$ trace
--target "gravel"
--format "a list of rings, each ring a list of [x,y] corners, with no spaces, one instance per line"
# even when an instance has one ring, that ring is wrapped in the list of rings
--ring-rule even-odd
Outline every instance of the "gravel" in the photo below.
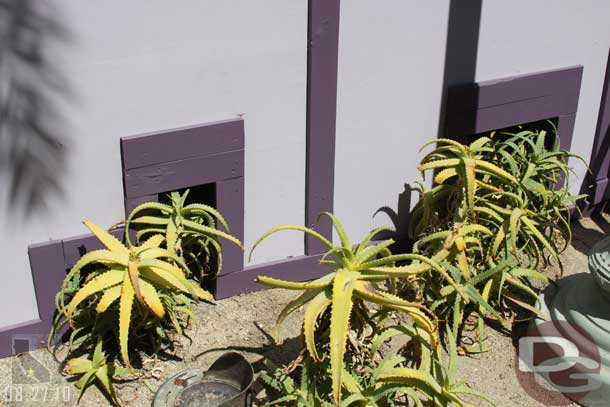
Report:
[[[273,344],[270,333],[278,314],[285,304],[295,296],[294,292],[275,289],[235,297],[219,301],[215,305],[199,304],[194,311],[200,320],[199,329],[188,331],[189,337],[181,339],[175,353],[145,361],[149,372],[140,380],[116,384],[116,388],[122,404],[134,407],[150,406],[156,390],[165,379],[182,370],[189,368],[206,368],[224,352],[231,350],[240,351],[258,369],[262,360],[268,358],[279,364],[292,360],[301,348],[300,327],[302,313],[297,312],[287,319],[282,327],[283,346],[278,347]],[[61,374],[59,365],[45,349],[18,356],[0,360],[0,405],[23,406],[67,406],[76,405],[79,391]],[[501,407],[535,407],[549,405],[533,399],[522,388],[515,373],[515,350],[513,338],[487,327],[486,343],[491,345],[491,351],[475,356],[464,356],[459,359],[459,375],[463,380],[467,380],[471,387],[488,395]],[[588,271],[586,254],[593,244],[610,232],[610,223],[606,217],[594,219],[584,219],[574,223],[574,235],[572,244],[562,255],[565,275]],[[103,406],[111,404],[96,387],[91,387],[80,399],[80,406]],[[565,406],[577,406],[565,400]],[[474,405],[486,405],[475,400]],[[552,274],[556,274],[558,270],[548,270]]]

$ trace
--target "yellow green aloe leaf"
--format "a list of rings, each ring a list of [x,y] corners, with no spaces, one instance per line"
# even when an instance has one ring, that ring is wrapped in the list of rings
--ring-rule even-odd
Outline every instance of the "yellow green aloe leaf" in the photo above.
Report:
[[[327,216],[331,221],[340,239],[343,248],[350,252],[352,249],[352,245],[345,230],[343,226],[339,221],[332,213],[328,212],[322,212],[318,217],[318,221],[321,216]]]
[[[122,289],[123,288],[119,285],[106,289],[96,307],[96,312],[101,313],[106,311],[110,305],[120,297]]]
[[[129,359],[128,345],[129,331],[131,320],[132,309],[135,296],[134,290],[129,276],[126,272],[123,280],[119,312],[119,343],[121,356],[126,366],[131,369],[131,365]]]
[[[187,286],[187,279],[180,279],[165,270],[155,267],[150,266],[150,267],[139,267],[140,276],[149,281],[165,287],[169,287],[179,291],[186,292],[190,292]]]
[[[243,250],[243,246],[240,240],[231,235],[216,229],[203,225],[197,223],[183,218],[183,225],[187,228],[206,234],[223,238],[235,244]]]
[[[68,318],[70,317],[78,305],[84,300],[90,296],[98,292],[120,283],[123,279],[125,274],[123,270],[110,270],[101,274],[90,281],[80,288],[66,308],[66,311]]]
[[[466,202],[468,211],[472,214],[474,210],[475,204],[476,181],[475,170],[475,160],[468,158],[462,158],[463,165],[464,175],[464,184],[466,191]]]
[[[130,260],[128,264],[128,273],[134,292],[135,296],[139,303],[143,304],[143,300],[140,287],[139,280],[139,275],[138,264],[137,260]]]
[[[545,247],[554,258],[559,261],[558,255],[554,249],[551,245],[538,229],[535,227],[534,223],[530,219],[526,217],[522,217],[522,221],[525,225],[531,232]]]
[[[432,161],[422,164],[418,165],[418,170],[421,172],[431,169],[439,168],[452,167],[459,165],[461,159],[455,158],[451,158],[449,159],[445,159]]]
[[[324,288],[330,286],[334,277],[335,273],[331,273],[318,279],[307,282],[294,282],[276,279],[271,277],[261,276],[257,276],[257,283],[269,286],[275,288],[281,288],[293,290],[298,290],[315,289]]]
[[[99,240],[110,250],[115,252],[127,254],[128,253],[128,249],[112,235],[92,222],[88,221],[84,221],[84,223]]]
[[[317,288],[313,289],[307,290],[300,295],[296,298],[288,303],[279,314],[272,332],[275,341],[279,344],[281,343],[280,339],[279,330],[282,323],[288,316],[305,304],[321,292],[325,288]]]
[[[389,382],[402,383],[411,385],[419,383],[427,386],[437,394],[439,395],[443,393],[443,389],[442,388],[432,375],[427,372],[415,369],[407,368],[391,368],[379,375],[379,380],[385,382]]]
[[[162,244],[166,237],[160,234],[155,234],[148,239],[141,245],[136,249],[136,254],[139,254],[150,249],[157,248]]]
[[[435,183],[440,184],[444,183],[447,180],[453,177],[458,175],[458,174],[455,168],[446,168],[438,173],[435,177],[434,179]]]
[[[318,318],[328,307],[332,303],[332,299],[330,291],[326,289],[315,296],[308,305],[305,310],[303,328],[306,347],[313,359],[317,361],[320,359],[316,350],[314,334],[315,332],[316,322]]]
[[[191,280],[187,280],[190,286],[190,288],[189,292],[195,297],[199,299],[211,302],[214,300],[214,296],[209,292],[202,288],[199,282],[197,281]]]
[[[83,358],[72,358],[67,362],[66,367],[66,373],[73,375],[81,374],[85,373],[91,369],[93,365],[89,359]]]
[[[349,327],[349,322],[351,311],[353,305],[352,296],[354,284],[357,280],[357,273],[341,269],[336,273],[333,284],[330,331],[330,358],[332,381],[333,398],[336,406],[340,406],[341,396],[343,361]]]
[[[260,243],[268,237],[273,234],[280,231],[287,230],[291,230],[303,232],[312,236],[318,240],[322,243],[329,249],[333,249],[334,247],[332,243],[327,239],[323,236],[315,231],[306,227],[297,225],[282,225],[271,229],[266,232],[257,239],[252,248],[249,255],[249,260],[251,260],[253,252]]]
[[[195,204],[190,204],[184,207],[182,213],[183,216],[192,213],[208,213],[212,215],[217,219],[227,232],[231,232],[228,224],[224,217],[216,210],[212,207],[207,205],[198,203],[193,203]]]
[[[165,316],[165,311],[162,304],[157,292],[153,285],[145,281],[146,280],[139,279],[139,283],[142,297],[144,302],[157,317],[162,318]]]

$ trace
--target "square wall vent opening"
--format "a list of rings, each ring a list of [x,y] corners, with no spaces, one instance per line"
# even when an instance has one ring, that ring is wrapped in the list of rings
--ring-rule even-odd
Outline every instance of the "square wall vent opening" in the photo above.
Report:
[[[487,136],[492,132],[499,132],[515,134],[524,131],[531,131],[535,132],[540,131],[544,131],[548,134],[553,134],[557,131],[558,125],[558,117],[550,118],[517,125],[501,128],[466,136],[456,137],[456,139],[462,143],[467,144],[480,137]],[[552,142],[555,138],[551,137],[546,137],[545,142],[545,148],[553,148]]]
[[[208,261],[206,260],[207,254],[202,252],[195,258],[189,258],[185,259],[187,264],[195,275],[199,275],[203,270],[202,287],[216,295],[216,271],[218,267],[218,254],[212,251]],[[184,188],[173,191],[164,192],[158,194],[158,202],[171,205],[170,192],[176,192],[182,194],[189,190],[185,205],[196,203],[204,204],[216,208],[216,183],[210,183],[192,187]]]
[[[216,208],[216,183],[210,183],[197,186],[179,189],[174,191],[163,192],[158,194],[158,201],[165,204],[172,204],[169,195],[172,192],[178,192],[181,194],[189,190],[188,196],[185,204],[200,203]]]

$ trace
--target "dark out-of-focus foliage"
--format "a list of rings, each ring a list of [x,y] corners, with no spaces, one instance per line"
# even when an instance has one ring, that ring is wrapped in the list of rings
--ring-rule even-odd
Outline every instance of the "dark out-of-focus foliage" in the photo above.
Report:
[[[58,102],[65,99],[68,93],[65,79],[58,73],[51,60],[48,50],[49,45],[67,42],[67,32],[60,24],[50,2],[35,0],[0,0],[0,175],[2,195],[7,195],[11,211],[20,212],[26,215],[43,208],[50,198],[62,194],[61,182],[64,171],[65,150],[60,118],[55,108]]]

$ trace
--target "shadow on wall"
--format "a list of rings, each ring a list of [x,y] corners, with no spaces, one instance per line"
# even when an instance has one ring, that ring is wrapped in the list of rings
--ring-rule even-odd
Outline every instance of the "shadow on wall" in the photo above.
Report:
[[[447,122],[448,88],[464,85],[470,85],[475,82],[475,78],[477,61],[482,0],[474,0],[467,2],[456,0],[450,0],[449,10],[443,81],[437,134],[439,138],[446,137],[454,138],[455,135],[447,134],[446,127]],[[378,238],[392,238],[398,242],[391,251],[398,253],[410,251],[411,247],[408,237],[408,228],[411,199],[412,187],[405,183],[404,190],[398,196],[398,207],[395,213],[389,206],[378,209],[375,213],[384,212],[391,218],[395,232],[379,235]],[[475,109],[478,104],[478,93],[475,88],[468,96],[467,100],[460,101],[460,111],[472,111],[472,117],[460,114],[465,129],[472,128],[471,134],[474,134],[476,115]],[[431,135],[431,139],[435,136]]]
[[[57,14],[49,2],[33,0],[0,0],[0,180],[1,195],[7,196],[9,212],[26,216],[46,208],[50,198],[63,196],[62,180],[65,169],[66,150],[61,125],[62,121],[55,107],[69,95],[66,79],[57,72],[47,53],[47,45],[68,43],[68,32],[57,20]]]

